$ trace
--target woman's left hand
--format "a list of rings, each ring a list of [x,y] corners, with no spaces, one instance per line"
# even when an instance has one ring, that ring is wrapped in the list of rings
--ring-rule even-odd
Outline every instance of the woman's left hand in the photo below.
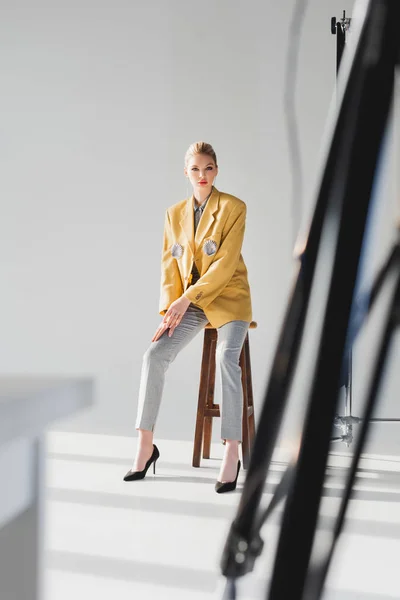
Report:
[[[168,309],[161,323],[157,329],[152,339],[152,342],[158,341],[158,340],[168,328],[169,330],[168,336],[171,337],[175,329],[181,321],[186,311],[190,304],[190,300],[183,296],[180,297],[180,298],[172,303]]]

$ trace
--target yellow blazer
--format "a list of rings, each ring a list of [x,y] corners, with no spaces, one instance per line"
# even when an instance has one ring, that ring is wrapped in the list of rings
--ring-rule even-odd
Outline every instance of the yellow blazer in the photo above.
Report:
[[[246,267],[241,252],[245,229],[246,207],[245,203],[232,195],[220,192],[214,187],[203,212],[194,237],[194,200],[193,196],[172,206],[166,211],[161,270],[160,314],[164,315],[172,302],[183,296],[202,309],[213,327],[219,327],[232,320],[242,320],[250,322],[252,318],[251,299]],[[193,263],[194,261],[200,274],[200,278],[196,284],[190,286]]]

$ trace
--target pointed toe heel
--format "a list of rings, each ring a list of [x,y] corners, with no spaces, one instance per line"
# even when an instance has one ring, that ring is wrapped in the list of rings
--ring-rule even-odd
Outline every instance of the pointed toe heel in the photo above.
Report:
[[[228,492],[233,491],[236,489],[237,481],[241,465],[240,459],[238,462],[237,471],[236,477],[234,481],[230,482],[223,482],[217,481],[215,485],[215,491],[220,494]]]
[[[159,451],[156,445],[153,444],[153,451],[151,456],[147,462],[144,469],[141,471],[135,471],[129,470],[126,474],[123,479],[125,481],[134,481],[144,479],[151,464],[153,464],[153,472],[155,475],[155,466],[158,459],[160,455]]]

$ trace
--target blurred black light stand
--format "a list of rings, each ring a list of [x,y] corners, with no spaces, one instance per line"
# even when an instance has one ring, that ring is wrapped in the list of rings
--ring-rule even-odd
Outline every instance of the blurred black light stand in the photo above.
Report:
[[[271,581],[266,598],[270,600],[313,600],[319,598],[336,541],[341,529],[359,458],[365,441],[391,334],[398,321],[400,289],[400,253],[397,243],[373,284],[367,310],[356,326],[361,327],[383,284],[391,277],[395,292],[367,395],[366,408],[359,438],[330,549],[317,570],[311,572],[310,559],[315,534],[340,386],[348,352],[351,317],[354,312],[357,276],[365,243],[367,218],[370,213],[372,190],[393,96],[394,71],[399,59],[400,2],[396,0],[358,0],[363,16],[358,31],[353,54],[349,55],[341,87],[341,97],[329,142],[309,233],[294,282],[273,360],[241,501],[227,538],[221,562],[222,571],[228,581],[226,598],[236,598],[235,580],[252,570],[256,559],[264,549],[259,530],[276,505],[286,498]],[[266,511],[261,514],[259,505],[276,441],[279,434],[298,357],[312,288],[319,290],[323,312],[315,347],[315,364],[310,376],[310,388],[299,450],[284,474]],[[323,256],[324,269],[317,270],[317,261]],[[351,417],[351,394],[347,411]]]

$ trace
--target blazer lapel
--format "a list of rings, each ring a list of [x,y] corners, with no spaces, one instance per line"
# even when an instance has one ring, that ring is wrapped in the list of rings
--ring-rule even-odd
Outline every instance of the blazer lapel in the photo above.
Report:
[[[211,226],[215,219],[214,215],[217,211],[219,206],[219,200],[220,194],[218,190],[214,187],[211,195],[207,202],[206,206],[199,222],[195,237],[195,247],[199,246],[204,237]]]
[[[184,232],[188,242],[188,243],[193,255],[194,253],[194,199],[193,194],[188,200],[182,212],[182,217],[180,221],[180,224]]]

